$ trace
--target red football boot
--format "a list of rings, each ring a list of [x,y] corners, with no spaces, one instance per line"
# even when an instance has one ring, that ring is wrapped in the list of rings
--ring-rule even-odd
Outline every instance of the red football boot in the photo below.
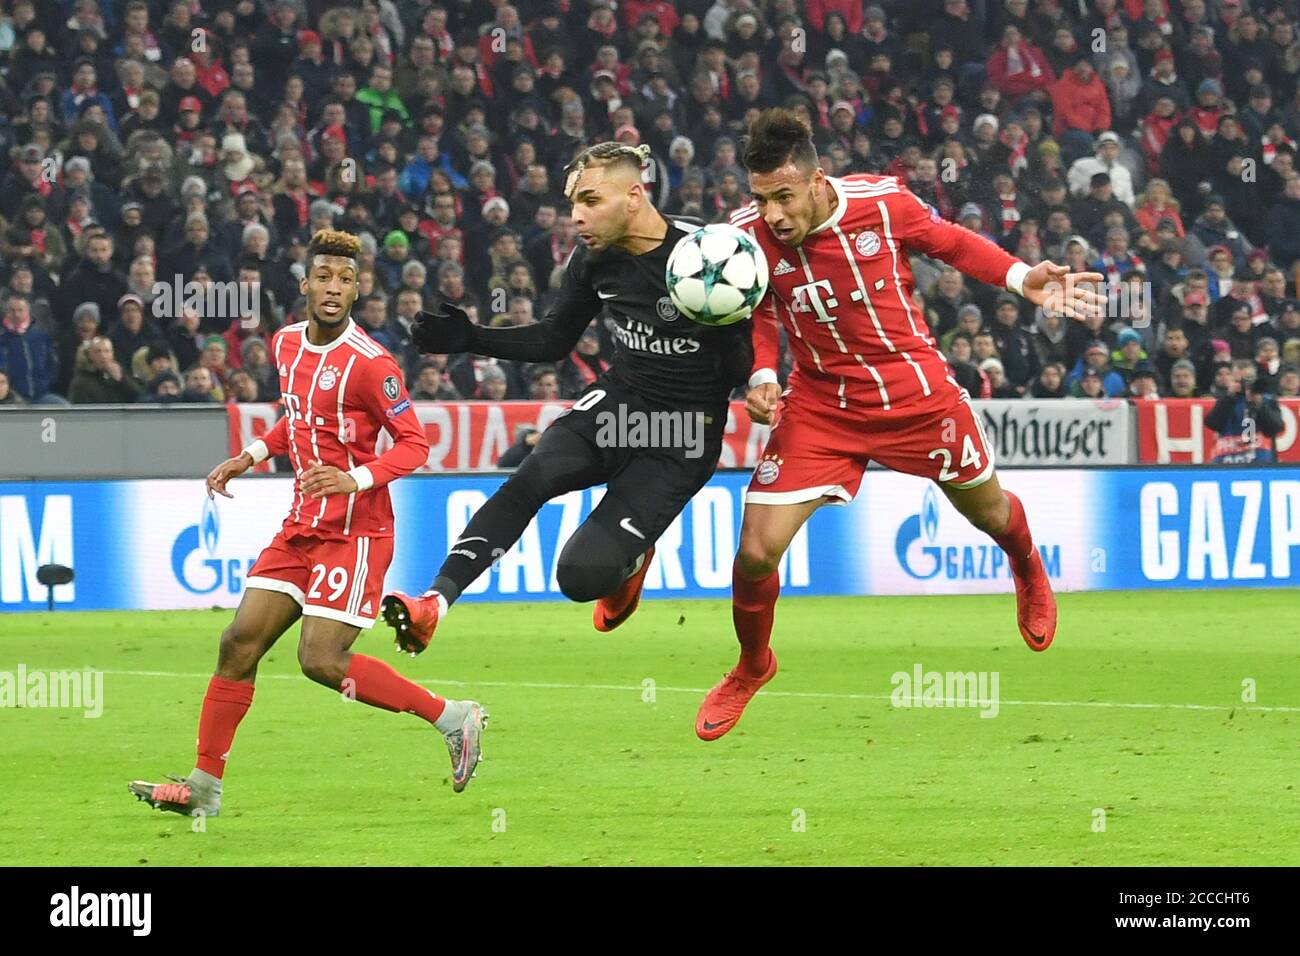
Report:
[[[1018,575],[1014,575],[1017,601],[1017,621],[1021,635],[1031,650],[1041,652],[1049,647],[1054,637],[1057,623],[1057,606],[1048,576],[1043,566],[1040,554],[1036,548],[1032,554],[1030,574],[1023,579]]]
[[[652,545],[645,553],[640,568],[624,581],[613,594],[597,600],[593,612],[593,624],[596,630],[602,632],[612,631],[626,621],[637,609],[642,591],[644,579],[654,555],[654,548]]]
[[[440,611],[436,595],[427,595],[412,597],[396,591],[383,597],[381,604],[381,616],[385,623],[394,629],[396,642],[399,649],[414,656],[426,649],[432,638],[440,617]]]
[[[696,731],[701,740],[711,741],[721,737],[736,725],[749,701],[759,689],[774,677],[778,667],[776,655],[769,650],[770,661],[767,671],[759,678],[749,678],[740,674],[738,666],[725,675],[722,681],[709,691],[701,705],[697,715]]]

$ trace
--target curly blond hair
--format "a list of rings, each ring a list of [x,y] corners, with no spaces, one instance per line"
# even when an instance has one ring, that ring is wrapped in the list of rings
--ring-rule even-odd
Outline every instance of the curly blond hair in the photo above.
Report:
[[[308,246],[307,255],[309,263],[317,255],[335,256],[357,260],[361,252],[361,243],[358,236],[344,231],[329,229],[320,229],[313,235]]]

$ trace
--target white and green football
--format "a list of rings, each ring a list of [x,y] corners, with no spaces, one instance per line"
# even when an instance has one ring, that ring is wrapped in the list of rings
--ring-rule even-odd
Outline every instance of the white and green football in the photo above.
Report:
[[[666,284],[671,299],[681,313],[695,322],[709,326],[726,326],[747,318],[762,299],[767,290],[769,278],[767,262],[760,246],[748,233],[728,223],[716,223],[701,227],[678,243],[669,257],[666,268]]]

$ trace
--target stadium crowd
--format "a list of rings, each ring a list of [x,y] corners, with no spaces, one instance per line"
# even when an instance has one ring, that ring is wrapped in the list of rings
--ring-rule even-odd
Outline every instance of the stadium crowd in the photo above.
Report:
[[[278,398],[278,378],[267,346],[276,327],[305,317],[298,285],[310,233],[331,225],[361,234],[363,253],[355,318],[404,365],[415,400],[572,398],[607,367],[612,338],[598,320],[558,365],[530,366],[469,356],[420,356],[411,344],[411,320],[449,301],[482,323],[524,325],[544,314],[575,235],[562,193],[562,168],[580,147],[609,139],[652,146],[645,178],[663,211],[719,222],[748,199],[737,147],[755,110],[785,104],[806,116],[828,172],[895,174],[940,212],[1033,264],[1045,258],[1106,274],[1113,299],[1108,316],[1086,324],[1057,318],[916,255],[916,300],[958,379],[976,397],[1219,396],[1229,417],[1300,393],[1300,311],[1295,278],[1300,259],[1300,1],[1279,0],[617,0],[3,0],[0,4],[0,403],[262,402]],[[212,308],[213,289],[257,289],[239,308]]]

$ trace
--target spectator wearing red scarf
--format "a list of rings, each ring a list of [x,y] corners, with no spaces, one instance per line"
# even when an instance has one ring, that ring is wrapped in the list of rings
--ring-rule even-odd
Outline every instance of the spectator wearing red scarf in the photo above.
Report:
[[[208,30],[200,30],[204,42],[200,48],[191,50],[190,57],[195,66],[197,83],[215,100],[230,84],[230,79],[220,59],[212,54],[213,45],[217,42],[215,34]]]
[[[1216,136],[1219,120],[1224,112],[1222,101],[1223,90],[1222,85],[1217,79],[1207,78],[1199,84],[1196,91],[1197,105],[1191,108],[1187,114],[1203,136],[1208,139]]]
[[[1160,167],[1160,156],[1173,130],[1182,119],[1171,95],[1161,94],[1157,99],[1151,112],[1143,119],[1141,147],[1147,161],[1148,174],[1158,174]]]
[[[589,326],[582,334],[575,347],[562,364],[559,370],[561,394],[566,397],[577,397],[602,374],[610,369],[610,364],[602,357],[599,335],[594,327]]]

